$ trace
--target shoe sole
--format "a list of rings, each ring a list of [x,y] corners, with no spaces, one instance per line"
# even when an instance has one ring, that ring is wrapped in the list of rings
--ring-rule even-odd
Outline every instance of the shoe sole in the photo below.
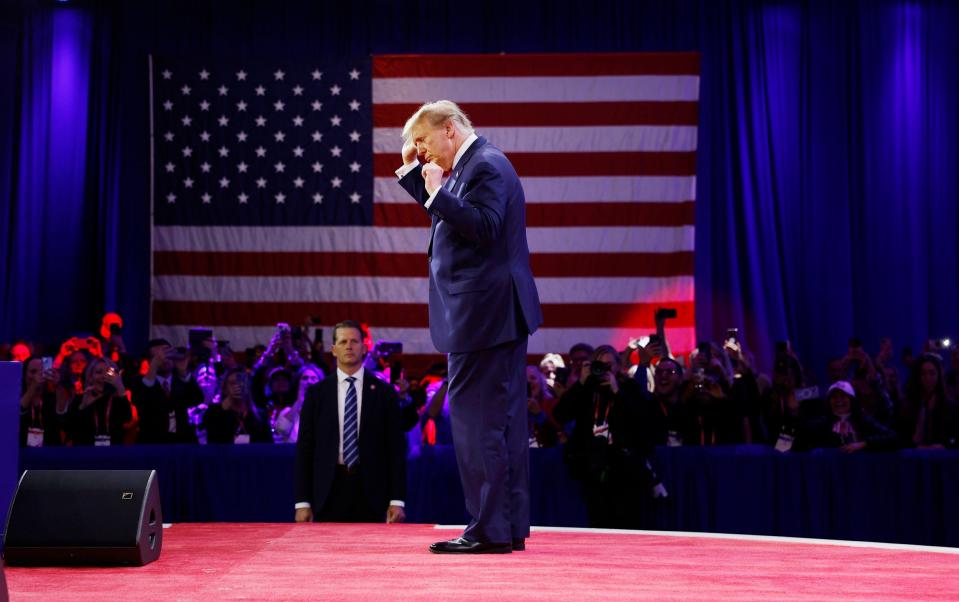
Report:
[[[436,554],[508,554],[513,552],[512,548],[493,549],[489,549],[478,551],[456,551],[436,549],[430,547],[429,552]]]

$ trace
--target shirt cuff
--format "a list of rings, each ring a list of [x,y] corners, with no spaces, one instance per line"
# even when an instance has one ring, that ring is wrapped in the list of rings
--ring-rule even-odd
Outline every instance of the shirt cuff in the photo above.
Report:
[[[295,509],[310,509],[312,505],[308,502],[300,502],[295,504]]]
[[[148,388],[152,387],[156,382],[155,378],[151,380],[144,376],[142,379],[143,384]]]
[[[389,504],[391,506],[395,506],[403,508],[405,508],[405,504],[404,501],[400,500],[391,500]]]
[[[432,193],[424,204],[424,209],[429,209],[431,205],[438,193],[442,186],[440,186]]]
[[[403,166],[394,171],[400,180],[420,165],[418,160],[415,160],[411,163]]]

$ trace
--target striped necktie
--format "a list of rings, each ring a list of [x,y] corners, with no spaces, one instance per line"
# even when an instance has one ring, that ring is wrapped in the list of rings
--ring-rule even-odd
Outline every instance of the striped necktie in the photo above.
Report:
[[[344,464],[350,469],[357,463],[359,454],[358,443],[358,414],[357,393],[354,384],[356,377],[347,377],[346,380],[349,384],[345,401],[343,427],[343,454]]]

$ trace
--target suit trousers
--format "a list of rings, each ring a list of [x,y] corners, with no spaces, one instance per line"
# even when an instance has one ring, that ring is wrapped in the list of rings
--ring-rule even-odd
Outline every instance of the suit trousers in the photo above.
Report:
[[[386,522],[386,507],[379,512],[372,509],[365,493],[361,474],[359,472],[349,475],[337,470],[329,493],[323,506],[314,516],[315,522],[335,522],[346,523],[369,522]]]
[[[453,442],[467,509],[471,519],[463,537],[477,541],[501,543],[529,536],[529,454],[525,366],[526,362],[527,336],[489,349],[449,354],[449,402]]]

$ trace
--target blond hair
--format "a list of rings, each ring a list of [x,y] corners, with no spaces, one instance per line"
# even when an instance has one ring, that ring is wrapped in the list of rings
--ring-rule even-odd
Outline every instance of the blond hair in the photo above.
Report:
[[[475,131],[468,117],[457,104],[449,100],[440,100],[438,101],[425,103],[408,119],[403,129],[402,136],[406,142],[410,139],[412,128],[421,121],[425,120],[433,127],[440,127],[450,120],[463,133],[467,136]]]

